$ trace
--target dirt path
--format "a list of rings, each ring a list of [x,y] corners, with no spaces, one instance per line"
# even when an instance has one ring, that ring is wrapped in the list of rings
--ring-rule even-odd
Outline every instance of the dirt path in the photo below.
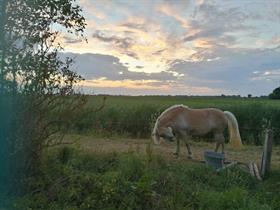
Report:
[[[151,141],[148,139],[139,139],[117,138],[101,138],[89,136],[72,136],[74,135],[65,137],[68,140],[75,140],[81,148],[91,152],[134,152],[146,154],[148,145]],[[248,163],[252,161],[258,164],[260,163],[262,154],[262,146],[250,146],[246,145],[241,149],[233,149],[228,145],[226,145],[225,150],[226,154],[226,158],[229,162],[234,160],[245,163]],[[173,159],[176,157],[172,154],[174,153],[176,148],[176,144],[174,143],[163,142],[159,145],[150,144],[152,153],[155,154],[159,154],[166,157],[168,159]],[[197,142],[192,142],[192,150],[195,160],[203,160],[203,151],[208,150],[213,151],[215,144],[213,143]],[[272,157],[272,167],[280,168],[280,147],[274,147]],[[180,159],[187,160],[187,151],[185,146],[181,145]]]

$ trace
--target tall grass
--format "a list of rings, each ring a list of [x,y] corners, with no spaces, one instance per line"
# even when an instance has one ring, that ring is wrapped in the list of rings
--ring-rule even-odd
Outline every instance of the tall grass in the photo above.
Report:
[[[63,148],[56,152],[52,152],[45,158],[45,163],[41,168],[41,172],[28,180],[24,194],[14,202],[14,209],[69,209],[73,210],[78,209],[90,210],[99,209],[118,209],[122,210],[135,209],[156,209],[160,210],[165,209],[207,209],[211,210],[228,209],[280,209],[280,204],[279,189],[273,185],[278,179],[279,173],[275,172],[275,175],[261,183],[251,178],[248,173],[244,172],[237,167],[218,173],[213,170],[202,165],[195,165],[188,162],[178,161],[170,162],[157,156],[149,155],[141,155],[133,153],[123,154],[89,154],[83,153],[70,149],[70,155],[65,156],[64,152],[69,153],[69,149]]]
[[[132,137],[141,137],[145,138],[150,137],[151,129],[157,117],[163,111],[168,107],[175,104],[184,104],[192,108],[200,108],[213,107],[231,111],[237,118],[240,128],[241,137],[245,143],[259,145],[263,143],[264,131],[267,128],[274,128],[275,143],[280,144],[280,101],[264,99],[245,98],[199,97],[187,97],[179,96],[175,97],[169,96],[144,96],[140,97],[118,96],[109,96],[106,105],[102,111],[95,113],[88,113],[88,115],[73,126],[73,130],[80,133],[89,132],[98,133],[104,135],[124,135]],[[92,106],[96,106],[101,101],[101,97],[89,96],[89,100]]]

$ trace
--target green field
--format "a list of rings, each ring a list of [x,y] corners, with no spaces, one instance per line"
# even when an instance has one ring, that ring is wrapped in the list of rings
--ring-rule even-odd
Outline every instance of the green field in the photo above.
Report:
[[[262,152],[262,146],[256,146],[263,144],[265,128],[274,128],[274,142],[279,144],[280,112],[280,101],[256,98],[223,97],[198,97],[144,96],[140,97],[118,96],[107,96],[105,107],[100,111],[87,113],[77,122],[73,124],[71,129],[65,137],[65,141],[77,142],[70,147],[59,146],[46,150],[39,170],[24,182],[24,190],[21,195],[14,199],[12,206],[16,209],[34,209],[74,210],[78,209],[91,210],[140,210],[144,209],[173,210],[177,209],[181,210],[204,209],[214,210],[233,209],[266,209],[280,209],[279,185],[280,167],[280,146],[275,146],[273,151],[271,172],[262,183],[249,175],[246,165],[253,160],[259,165]],[[201,163],[195,163],[187,159],[186,149],[182,147],[180,159],[176,159],[172,154],[175,150],[175,144],[169,143],[164,143],[157,145],[150,144],[150,132],[156,118],[164,109],[175,104],[184,104],[193,108],[214,107],[233,112],[237,117],[240,127],[241,135],[245,146],[239,150],[235,150],[226,144],[226,152],[227,160],[243,162],[242,164],[219,173]],[[206,139],[191,142],[195,160],[202,160],[203,151],[214,149],[214,142],[208,143]],[[103,96],[87,96],[89,107],[96,108],[102,104]]]
[[[25,209],[32,210],[42,209],[63,210],[141,210],[194,210],[198,209],[209,210],[241,209],[246,210],[276,210],[280,208],[279,185],[280,170],[274,168],[269,177],[264,181],[260,182],[250,176],[246,167],[239,166],[230,168],[219,173],[199,163],[192,163],[184,159],[171,159],[155,154],[147,148],[145,154],[135,151],[121,152],[105,152],[93,150],[78,150],[65,147],[57,150],[53,150],[45,155],[45,159],[39,173],[27,180],[25,194],[14,201],[13,208],[21,210]]]
[[[86,133],[93,133],[108,136],[116,135],[137,138],[145,138],[150,137],[151,129],[158,115],[169,106],[176,104],[183,104],[193,108],[202,108],[213,107],[231,111],[236,116],[239,123],[240,131],[243,141],[248,144],[252,144],[261,145],[264,137],[264,130],[267,128],[274,128],[275,143],[280,144],[280,100],[271,100],[263,98],[220,97],[198,97],[176,96],[107,96],[106,105],[101,111],[89,113],[78,122],[73,125],[73,130],[81,134]],[[101,96],[88,96],[90,107],[97,107],[101,104],[103,97]]]

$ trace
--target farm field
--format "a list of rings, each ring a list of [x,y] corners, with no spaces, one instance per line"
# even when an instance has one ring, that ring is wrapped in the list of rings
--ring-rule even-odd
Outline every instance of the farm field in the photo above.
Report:
[[[88,97],[88,101],[89,100],[91,104],[96,105],[102,101],[103,97],[106,97],[107,103],[107,107],[110,107],[118,105],[132,106],[147,105],[152,105],[159,106],[157,105],[169,106],[175,104],[183,104],[188,105],[191,107],[205,107],[216,106],[214,107],[233,105],[242,105],[257,104],[268,105],[274,107],[280,106],[280,100],[273,100],[266,98],[257,98],[251,97],[253,98],[234,96],[224,96],[226,97],[220,96],[124,96],[102,95],[93,95]]]
[[[76,135],[67,135],[64,140],[77,142],[69,147],[61,147],[49,150],[45,155],[44,163],[39,174],[29,181],[26,194],[15,202],[14,209],[117,209],[121,210],[126,209],[187,209],[208,209],[212,210],[237,209],[251,210],[256,209],[279,209],[280,161],[280,147],[274,147],[272,159],[272,169],[270,175],[263,181],[258,181],[249,175],[248,170],[244,165],[239,165],[218,173],[202,164],[188,160],[183,150],[179,159],[175,158],[172,153],[176,146],[168,142],[157,146],[149,144],[150,139],[102,138],[94,136]],[[262,150],[262,146],[245,146],[239,150],[231,149],[227,144],[226,148],[227,160],[236,160],[245,163],[252,161],[259,163]],[[202,152],[213,148],[213,143],[193,142],[194,159],[202,160]]]
[[[280,153],[278,129],[279,128],[280,102],[265,99],[245,98],[183,97],[157,97],[153,96],[139,97],[107,96],[105,107],[101,111],[89,113],[72,127],[64,138],[64,142],[74,142],[68,146],[63,145],[48,149],[45,153],[40,172],[28,180],[25,194],[14,202],[14,209],[117,209],[121,210],[128,209],[208,209],[212,210],[227,209],[280,209],[280,203]],[[173,153],[175,149],[175,143],[163,142],[159,145],[152,145],[150,137],[151,129],[156,118],[162,111],[173,104],[184,104],[194,108],[205,107],[214,107],[232,111],[237,117],[240,127],[241,136],[245,146],[238,150],[232,148],[226,143],[226,157],[228,161],[237,161],[245,163],[218,173],[202,164],[187,159],[186,149],[182,144],[180,157],[176,159]],[[273,150],[271,172],[265,180],[260,182],[249,175],[246,164],[252,161],[260,164],[265,127],[273,128],[275,144]],[[215,145],[210,136],[203,139],[193,139],[191,144],[195,160],[203,160],[203,150],[213,150]],[[103,96],[87,96],[91,107],[98,107],[102,102]]]
[[[224,96],[226,97],[220,96],[123,96],[101,95],[94,96],[87,96],[88,101],[94,106],[99,105],[105,96],[106,98],[106,106],[105,108],[109,109],[116,106],[132,107],[145,106],[167,107],[176,104],[183,104],[193,108],[214,107],[224,107],[254,105],[262,105],[272,107],[278,107],[279,109],[280,104],[280,100],[273,100],[266,98],[251,98],[235,96]]]

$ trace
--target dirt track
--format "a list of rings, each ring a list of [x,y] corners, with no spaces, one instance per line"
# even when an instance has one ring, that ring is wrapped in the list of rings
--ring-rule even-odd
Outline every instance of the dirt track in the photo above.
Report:
[[[139,139],[117,138],[101,138],[89,136],[76,136],[67,136],[66,139],[71,141],[75,140],[80,147],[85,150],[91,152],[100,152],[104,153],[113,152],[134,152],[146,154],[147,149],[147,145],[152,141],[148,139]],[[228,145],[225,146],[226,158],[229,162],[234,160],[245,163],[248,163],[252,161],[258,164],[260,163],[262,154],[262,146],[249,146],[245,145],[240,149],[233,149]],[[163,142],[159,145],[150,144],[151,146],[152,153],[161,155],[168,159],[175,159],[174,153],[176,148],[176,143]],[[198,142],[192,142],[192,148],[193,155],[195,160],[203,160],[203,151],[208,150],[213,150],[216,144],[212,143]],[[274,147],[272,157],[272,168],[280,168],[280,147]],[[187,151],[185,146],[181,144],[180,160],[184,160],[188,161],[187,156]]]

